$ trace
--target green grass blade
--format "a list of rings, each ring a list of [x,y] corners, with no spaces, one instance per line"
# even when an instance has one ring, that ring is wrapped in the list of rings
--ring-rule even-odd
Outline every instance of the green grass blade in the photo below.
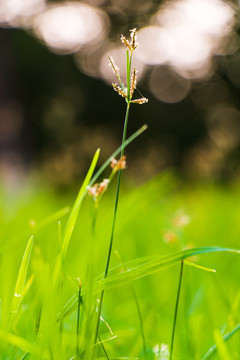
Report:
[[[111,159],[115,157],[120,153],[122,149],[122,145],[120,145],[118,149],[109,157],[99,169],[96,173],[92,178],[89,184],[91,186],[93,185],[102,173],[107,167],[111,162]],[[139,130],[138,130],[129,137],[124,143],[124,147],[128,146],[131,142],[144,132],[148,127],[145,123]]]
[[[87,190],[88,189],[86,189],[89,184],[96,166],[99,157],[100,149],[98,149],[95,154],[87,174],[81,187],[79,191],[78,195],[74,204],[67,223],[65,229],[64,235],[63,238],[62,251],[63,257],[65,256],[68,248],[69,243],[77,218],[81,204],[86,194]]]
[[[184,264],[190,266],[190,267],[194,267],[200,270],[206,271],[209,272],[214,272],[215,274],[216,270],[214,269],[208,268],[197,264],[192,262],[186,261],[184,261]]]
[[[226,252],[240,254],[240,250],[231,249],[220,247],[200,247],[180,251],[167,256],[162,256],[146,257],[126,262],[109,270],[108,277],[104,279],[102,275],[96,279],[95,289],[96,293],[103,290],[108,289],[127,284],[130,282],[153,273],[164,269],[192,256],[197,255],[216,252]],[[74,310],[77,303],[77,298],[75,295],[64,305],[64,316],[68,315]],[[122,272],[123,267],[129,270],[123,271]]]
[[[14,335],[10,333],[6,333],[1,330],[0,331],[0,342],[3,343],[7,343],[24,351],[33,355],[38,356],[42,355],[42,353],[37,345],[32,343],[21,337]],[[43,354],[43,359],[48,359],[50,358],[46,355],[48,354]]]
[[[240,330],[240,323],[238,323],[231,331],[227,333],[222,337],[224,341],[227,341],[229,339]],[[217,351],[217,347],[215,343],[208,351],[202,359],[202,360],[206,360],[211,358]]]
[[[122,266],[118,266],[113,269],[109,274],[108,278],[102,279],[97,281],[96,286],[96,291],[99,291],[103,289],[109,289],[117,286],[124,285],[132,281],[153,273],[160,270],[172,265],[191,256],[214,252],[229,252],[236,253],[240,254],[240,250],[237,250],[220,247],[202,247],[198,248],[195,248],[183,250],[172,254],[167,256],[141,259],[133,260],[122,265],[129,270],[122,272],[120,272],[122,270]],[[111,273],[119,271],[119,273],[111,275]]]
[[[0,252],[4,252],[7,246],[8,248],[10,244],[12,245],[23,240],[27,237],[30,237],[31,234],[36,234],[38,230],[42,229],[47,226],[53,223],[63,217],[70,212],[71,208],[67,206],[55,212],[49,216],[35,224],[31,225],[27,231],[20,234],[20,236],[15,237],[7,242],[4,242],[0,244]]]
[[[19,271],[16,283],[13,297],[12,301],[10,319],[8,328],[10,329],[12,327],[12,323],[14,318],[18,312],[19,308],[21,302],[24,289],[25,282],[27,274],[30,258],[33,245],[33,236],[31,236],[27,244],[22,260],[19,270]]]
[[[224,341],[221,333],[219,329],[216,329],[214,332],[214,337],[217,347],[219,356],[221,359],[222,360],[233,360],[233,359],[230,355],[225,342]]]
[[[47,217],[48,218],[44,219],[38,223],[37,222],[34,228],[37,230],[41,229],[52,223],[53,223],[66,215],[70,212],[71,208],[68,206],[65,207]]]

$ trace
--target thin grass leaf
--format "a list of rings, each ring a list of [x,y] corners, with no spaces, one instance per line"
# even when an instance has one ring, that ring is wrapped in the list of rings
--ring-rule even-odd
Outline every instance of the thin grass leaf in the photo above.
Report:
[[[4,242],[0,244],[0,252],[4,252],[6,248],[7,247],[11,244],[12,245],[15,243],[19,242],[28,237],[30,237],[30,235],[34,233],[35,234],[41,229],[53,223],[63,217],[70,212],[71,208],[67,206],[55,212],[46,218],[35,224],[27,231],[22,233],[21,235],[9,240],[8,242]]]
[[[32,343],[21,337],[14,335],[10,333],[7,333],[1,330],[0,331],[0,342],[3,343],[7,343],[24,351],[33,355],[38,356],[43,355],[43,359],[49,359],[49,358],[46,353],[43,354],[37,345]],[[26,355],[27,354],[23,355],[26,356]]]
[[[215,274],[216,270],[214,269],[213,269],[202,266],[195,263],[191,262],[185,260],[184,263],[186,265],[191,266],[189,267],[194,267],[201,270],[209,272],[214,272]]]
[[[109,357],[110,360],[139,360],[139,358],[137,357]],[[100,360],[105,358],[104,357],[99,357],[96,359]]]
[[[68,247],[69,243],[77,218],[80,208],[81,205],[85,195],[86,195],[87,189],[86,189],[89,184],[94,171],[99,157],[100,149],[98,149],[95,154],[87,174],[81,187],[79,191],[78,195],[74,204],[66,225],[64,234],[63,238],[62,251],[63,257],[65,257]]]
[[[225,342],[227,341],[235,334],[240,330],[240,323],[238,323],[231,331],[227,333],[222,337]],[[217,346],[215,343],[208,351],[202,359],[202,360],[206,360],[211,358],[217,351]]]
[[[37,223],[36,222],[35,229],[37,230],[41,229],[51,224],[68,214],[71,210],[72,209],[68,206],[67,206],[52,214],[45,219]]]
[[[103,274],[96,279],[95,290],[96,294],[100,291],[113,288],[119,286],[127,284],[130,282],[146,276],[174,265],[180,261],[192,256],[197,255],[210,253],[217,252],[227,252],[231,253],[240,254],[240,250],[224,248],[222,247],[198,247],[200,248],[195,248],[183,250],[166,256],[162,256],[146,257],[132,260],[124,263],[109,270],[108,277],[105,279]],[[71,314],[75,307],[77,303],[77,296],[75,295],[64,305],[64,316]],[[127,270],[122,272],[124,266]]]
[[[31,236],[27,244],[22,260],[19,270],[19,271],[16,283],[13,297],[12,301],[10,318],[8,327],[9,329],[12,327],[12,323],[14,318],[18,312],[19,308],[23,295],[24,287],[28,269],[31,254],[33,243],[33,236]]]
[[[23,297],[27,294],[34,280],[35,276],[35,274],[32,274],[30,278],[28,280],[24,287],[23,291],[22,296]]]
[[[186,249],[170,255],[152,258],[138,259],[131,261],[126,262],[123,266],[127,268],[127,271],[122,271],[122,266],[115,267],[113,272],[120,271],[120,273],[112,275],[111,274],[113,271],[109,272],[108,278],[102,279],[97,281],[95,290],[97,292],[103,289],[110,289],[117,286],[124,285],[132,281],[153,273],[165,268],[173,265],[178,262],[194,255],[197,255],[215,252],[227,252],[240,254],[240,250],[231,249],[220,247],[200,247],[198,248]]]
[[[221,360],[232,360],[232,357],[230,355],[226,345],[222,336],[219,330],[215,330],[214,333],[214,338],[216,342],[217,347],[219,356],[220,356]]]
[[[109,338],[105,339],[104,339],[100,341],[99,341],[95,344],[91,346],[94,346],[106,343],[107,342],[111,341],[117,338],[119,336],[116,335]]]
[[[107,167],[111,162],[112,158],[114,158],[120,153],[122,149],[122,145],[120,145],[118,149],[113,153],[111,155],[104,163],[99,169],[96,173],[92,178],[89,184],[89,186],[92,186],[97,180],[102,173]],[[144,131],[149,127],[145,124],[125,141],[124,143],[124,147],[128,146],[131,142],[144,132]]]

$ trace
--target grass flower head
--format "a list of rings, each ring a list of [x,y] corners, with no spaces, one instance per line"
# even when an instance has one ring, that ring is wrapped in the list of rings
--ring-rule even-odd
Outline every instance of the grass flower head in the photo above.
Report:
[[[125,87],[120,77],[119,68],[115,63],[111,55],[108,54],[109,64],[112,68],[113,72],[117,77],[119,81],[120,85],[112,83],[112,85],[115,91],[117,91],[120,96],[124,97],[128,105],[131,103],[142,104],[149,102],[147,98],[143,97],[139,99],[133,100],[132,99],[134,91],[137,85],[137,71],[135,67],[134,67],[133,71],[131,70],[132,62],[133,51],[138,47],[137,38],[137,29],[135,28],[130,31],[130,40],[128,40],[121,34],[121,42],[125,45],[127,49],[126,53],[127,63],[127,86]]]

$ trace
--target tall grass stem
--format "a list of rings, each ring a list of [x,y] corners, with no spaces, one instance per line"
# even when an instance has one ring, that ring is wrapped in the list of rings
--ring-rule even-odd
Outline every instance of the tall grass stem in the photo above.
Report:
[[[108,254],[106,264],[104,275],[104,279],[106,279],[108,275],[108,272],[111,258],[113,243],[114,235],[116,220],[118,205],[119,196],[122,170],[120,169],[119,168],[117,183],[116,195],[115,202],[113,219],[112,226],[110,241],[108,250]],[[124,144],[126,139],[128,120],[129,116],[130,102],[128,102],[125,117],[123,133],[122,139],[122,143],[121,154],[120,159],[124,154],[125,147]],[[103,289],[100,296],[99,303],[99,310],[97,324],[95,336],[95,343],[96,343],[98,335],[100,320],[101,313],[104,294],[104,289]]]
[[[174,340],[176,325],[178,309],[180,296],[181,286],[182,282],[183,270],[184,260],[181,261],[180,269],[180,273],[178,287],[177,295],[176,300],[175,309],[173,325],[172,334],[170,350],[170,353],[169,360],[172,360],[173,350]]]

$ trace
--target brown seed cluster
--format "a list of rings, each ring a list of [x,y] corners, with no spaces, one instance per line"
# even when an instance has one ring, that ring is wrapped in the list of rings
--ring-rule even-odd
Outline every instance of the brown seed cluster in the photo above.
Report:
[[[120,83],[120,87],[118,84],[114,84],[114,82],[112,85],[115,91],[121,96],[126,99],[127,103],[129,104],[130,102],[138,104],[143,104],[148,102],[148,99],[144,97],[140,98],[141,99],[132,100],[132,97],[137,84],[137,71],[135,67],[131,75],[130,85],[130,89],[125,87],[122,82],[120,77],[119,68],[115,63],[112,57],[108,53],[109,64],[112,68],[113,72],[117,77]],[[121,36],[121,40],[125,45],[130,52],[130,56],[132,57],[132,54],[134,50],[138,47],[137,38],[137,29],[135,28],[131,30],[130,31],[130,41],[126,39],[122,34]]]
[[[121,39],[122,43],[124,43],[131,53],[138,47],[138,44],[136,40],[137,38],[137,29],[135,28],[131,30],[130,29],[130,33],[131,41],[129,41],[122,35],[121,34]]]
[[[102,194],[106,191],[107,188],[109,183],[109,179],[104,179],[101,183],[97,183],[92,186],[87,188],[89,195],[96,199]]]
[[[117,160],[114,158],[111,159],[111,164],[110,164],[112,169],[115,171],[126,169],[126,156],[122,156],[119,160]]]

